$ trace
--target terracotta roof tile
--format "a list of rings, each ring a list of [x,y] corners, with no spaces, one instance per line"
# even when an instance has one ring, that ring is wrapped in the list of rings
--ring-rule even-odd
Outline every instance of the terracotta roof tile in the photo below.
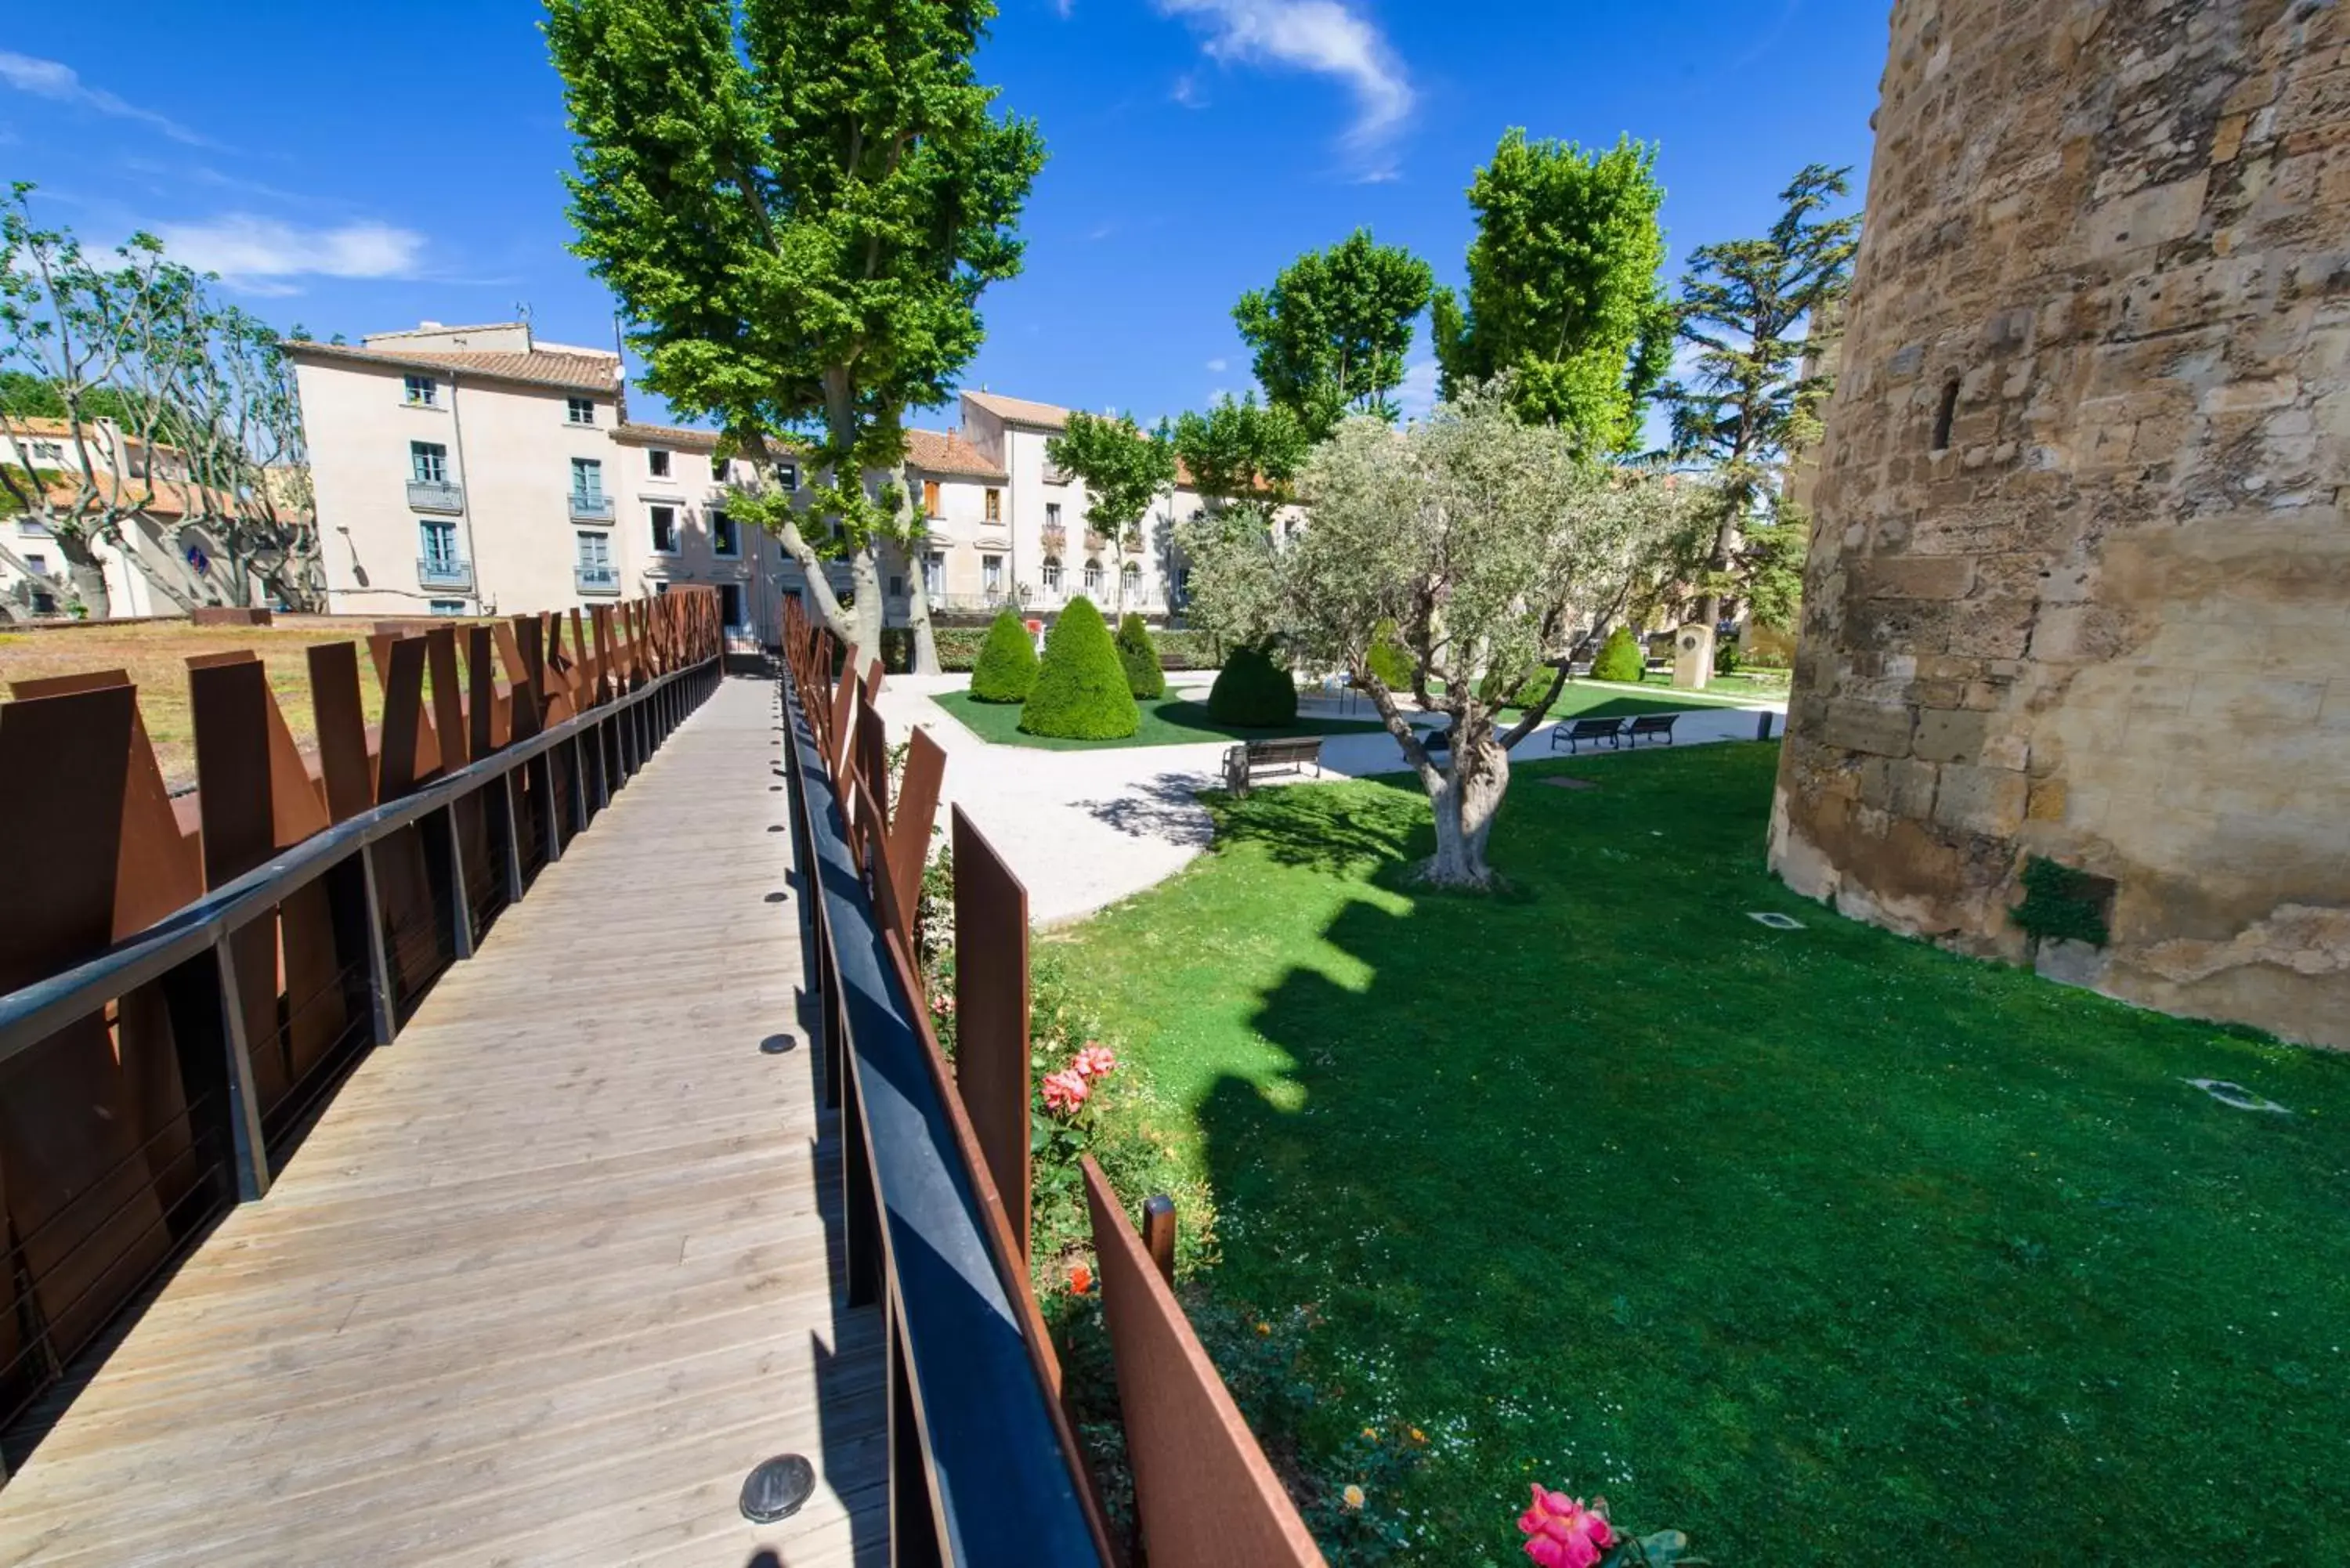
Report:
[[[1006,472],[955,432],[910,429],[907,431],[909,466],[923,472],[945,476],[1005,480]]]
[[[1070,410],[1060,406],[998,395],[988,392],[965,390],[962,396],[983,410],[1009,421],[1061,429],[1066,426]]]
[[[525,353],[467,351],[409,348],[388,349],[364,346],[324,344],[307,340],[288,340],[281,345],[288,353],[358,361],[406,369],[452,369],[496,379],[608,394],[618,390],[620,363],[615,355],[536,351]]]

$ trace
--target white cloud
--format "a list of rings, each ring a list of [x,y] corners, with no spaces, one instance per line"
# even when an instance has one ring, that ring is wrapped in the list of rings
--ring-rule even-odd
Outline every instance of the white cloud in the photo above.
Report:
[[[1219,374],[1222,373],[1228,369],[1228,361],[1222,358],[1215,358],[1206,361],[1205,368],[1210,372]]]
[[[1338,78],[1354,94],[1357,115],[1344,139],[1350,151],[1382,177],[1392,169],[1385,151],[1411,112],[1416,97],[1399,58],[1378,26],[1341,0],[1156,0],[1162,13],[1189,17],[1206,30],[1205,53],[1222,63],[1268,63]]]
[[[1406,420],[1416,420],[1426,416],[1435,405],[1438,393],[1439,366],[1432,358],[1408,363],[1403,379],[1394,396],[1402,415]]]
[[[262,292],[286,292],[283,279],[304,275],[348,278],[386,278],[413,275],[425,242],[421,234],[380,223],[359,222],[330,228],[310,228],[248,214],[233,214],[201,224],[158,224],[157,233],[173,259]]]
[[[1195,74],[1187,72],[1178,78],[1170,94],[1171,100],[1183,108],[1196,109],[1209,108],[1209,101],[1201,91]]]
[[[78,105],[111,117],[131,119],[151,125],[176,141],[197,146],[213,145],[207,140],[161,113],[131,104],[114,93],[85,84],[73,68],[60,62],[0,50],[0,84],[39,98]]]

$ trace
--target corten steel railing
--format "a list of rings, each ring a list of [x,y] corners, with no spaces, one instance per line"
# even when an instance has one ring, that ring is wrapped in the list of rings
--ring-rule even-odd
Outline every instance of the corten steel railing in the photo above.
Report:
[[[1222,1568],[1232,1563],[1308,1568],[1323,1560],[1172,1295],[1173,1213],[1163,1198],[1145,1206],[1149,1240],[1138,1239],[1099,1171],[1085,1165],[1137,1501],[1139,1538],[1113,1545],[1062,1398],[1062,1370],[1030,1284],[1031,1084],[1027,907],[1024,889],[961,806],[952,813],[956,1059],[947,1062],[932,1032],[918,955],[920,886],[942,778],[944,753],[919,729],[910,738],[894,804],[885,732],[875,706],[881,670],[850,650],[836,676],[836,646],[785,601],[783,707],[795,839],[828,1101],[841,1109],[846,1251],[851,1303],[879,1303],[886,1314],[894,1563],[1095,1563],[1146,1552],[1152,1568]]]
[[[380,727],[364,722],[353,643],[307,649],[317,741],[315,757],[296,750],[255,655],[240,652],[190,659],[199,789],[171,798],[121,671],[20,683],[0,711],[0,821],[9,825],[11,883],[0,909],[0,1462],[20,1455],[69,1401],[88,1351],[230,1205],[261,1197],[307,1127],[366,1050],[389,1041],[442,968],[472,954],[488,929],[721,679],[715,593],[683,589],[658,598],[560,618],[379,633],[369,647],[385,701]]]

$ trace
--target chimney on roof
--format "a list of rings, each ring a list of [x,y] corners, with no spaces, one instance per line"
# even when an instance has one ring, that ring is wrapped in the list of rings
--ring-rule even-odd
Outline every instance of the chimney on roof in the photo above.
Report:
[[[442,322],[435,320],[427,319],[420,321],[419,330],[438,330],[443,326]]]

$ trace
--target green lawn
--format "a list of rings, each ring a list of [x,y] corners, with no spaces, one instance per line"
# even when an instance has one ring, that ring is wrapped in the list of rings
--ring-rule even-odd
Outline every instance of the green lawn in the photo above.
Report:
[[[1135,737],[1108,741],[1061,740],[1029,735],[1019,731],[1020,705],[977,702],[965,690],[935,694],[932,700],[983,739],[996,743],[1072,751],[1205,742],[1217,740],[1340,734],[1380,730],[1376,717],[1336,719],[1307,716],[1272,729],[1248,729],[1222,723],[1210,717],[1204,701],[1169,697],[1139,703],[1142,722]],[[1732,705],[1692,693],[1638,694],[1669,689],[1580,681],[1569,683],[1551,711],[1550,718],[1626,716]],[[1357,711],[1367,715],[1371,710],[1366,701]]]
[[[1424,1429],[1429,1460],[1368,1506],[1407,1511],[1414,1563],[1515,1563],[1528,1480],[1608,1496],[1620,1521],[1681,1529],[1716,1563],[2350,1563],[2350,1061],[2129,1008],[1845,920],[1787,893],[1761,867],[1775,748],[1743,743],[1520,766],[1492,848],[1513,889],[1490,900],[1416,892],[1404,873],[1430,840],[1424,800],[1386,780],[1278,789],[1220,805],[1222,846],[1171,881],[1077,928],[1057,950],[1097,993],[1119,1047],[1148,1072],[1160,1127],[1214,1191],[1220,1220],[1206,1288],[1229,1308],[1311,1323],[1305,1364],[1321,1400],[1299,1435],[1308,1463],[1343,1467],[1359,1428]],[[2290,1116],[2231,1110],[2181,1079],[2232,1078],[2290,1106]],[[1751,909],[1791,912],[1806,929],[1781,933],[1748,920]],[[1562,773],[1598,782],[1575,793],[1539,782]]]
[[[932,700],[979,736],[992,742],[1055,750],[1076,751],[1177,744],[1196,744],[1218,740],[1339,734],[1380,729],[1376,720],[1332,720],[1304,717],[1275,729],[1248,729],[1224,724],[1210,717],[1204,702],[1170,697],[1139,702],[1142,722],[1136,736],[1110,741],[1066,740],[1028,735],[1017,730],[1022,705],[979,702],[964,690],[936,694]]]

